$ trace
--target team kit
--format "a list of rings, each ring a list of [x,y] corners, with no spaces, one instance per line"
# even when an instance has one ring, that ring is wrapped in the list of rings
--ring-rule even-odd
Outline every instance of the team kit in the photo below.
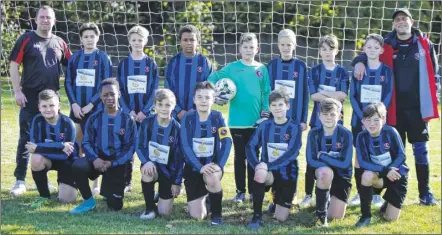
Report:
[[[119,63],[117,75],[112,76],[112,65],[106,53],[97,49],[100,32],[96,23],[84,23],[79,32],[83,49],[71,55],[69,49],[65,48],[66,71],[65,88],[71,107],[70,116],[60,114],[61,104],[56,85],[38,93],[38,114],[31,120],[29,141],[24,146],[30,153],[32,175],[40,195],[30,207],[37,208],[47,205],[50,199],[47,171],[58,170],[59,198],[61,202],[75,202],[78,190],[84,200],[71,210],[70,214],[81,215],[94,210],[97,203],[95,197],[98,192],[112,210],[121,210],[124,204],[124,195],[131,184],[135,152],[140,161],[141,185],[146,207],[139,219],[152,220],[159,216],[168,218],[172,213],[174,199],[180,195],[182,183],[185,185],[189,217],[202,220],[210,215],[210,224],[214,226],[222,225],[223,174],[231,149],[234,151],[234,171],[236,194],[232,200],[239,203],[246,201],[246,191],[253,206],[253,213],[247,227],[258,230],[263,224],[263,203],[266,192],[271,193],[271,204],[267,210],[282,222],[288,219],[293,200],[298,190],[299,165],[298,160],[302,145],[302,134],[309,127],[305,150],[307,165],[305,177],[306,196],[301,204],[315,204],[316,226],[326,227],[330,221],[344,218],[347,205],[351,202],[360,205],[361,215],[355,226],[362,227],[371,224],[371,204],[379,208],[382,217],[388,221],[398,220],[407,193],[408,175],[403,134],[396,129],[401,123],[391,122],[391,115],[408,115],[390,112],[391,108],[399,104],[394,97],[395,89],[392,62],[381,62],[387,40],[376,34],[368,34],[363,51],[353,62],[363,64],[365,71],[362,77],[350,76],[346,68],[334,62],[338,51],[338,38],[331,34],[319,39],[318,47],[322,62],[311,68],[295,57],[296,35],[292,30],[285,29],[278,33],[279,56],[265,65],[254,59],[259,50],[257,36],[252,33],[243,33],[239,41],[240,60],[228,64],[219,71],[212,71],[211,62],[197,50],[201,38],[199,30],[191,25],[184,25],[177,34],[182,50],[169,61],[164,72],[164,88],[159,88],[159,69],[154,60],[144,53],[149,34],[148,30],[138,24],[128,31],[131,54]],[[28,40],[38,40],[34,32],[28,32],[18,40],[9,58],[21,64]],[[435,204],[427,181],[418,178],[421,205]],[[343,103],[348,98],[352,107],[350,130],[343,126]],[[408,138],[416,142],[428,141],[428,135],[416,127],[408,130]],[[212,109],[213,104],[230,106],[227,123],[222,113]],[[428,163],[428,152],[413,145],[413,152],[421,151],[416,160]],[[101,186],[96,194],[89,184],[89,180],[97,180],[101,175]],[[349,201],[352,183],[354,176],[358,194]],[[313,100],[314,105],[308,121],[309,100]],[[313,188],[317,202],[312,202]],[[425,62],[425,58],[420,58],[416,63]]]

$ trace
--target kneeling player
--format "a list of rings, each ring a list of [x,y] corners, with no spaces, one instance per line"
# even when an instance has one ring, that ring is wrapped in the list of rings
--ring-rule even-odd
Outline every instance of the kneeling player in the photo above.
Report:
[[[275,213],[275,217],[280,221],[285,221],[288,217],[294,195],[296,191],[297,178],[298,174],[298,164],[297,159],[301,145],[302,127],[295,121],[286,117],[287,112],[290,108],[290,98],[283,90],[275,90],[269,96],[269,106],[274,118],[261,123],[253,135],[246,148],[246,154],[248,162],[255,172],[254,176],[253,195],[254,195],[253,206],[254,213],[252,219],[249,223],[248,227],[252,229],[258,229],[262,223],[262,207],[266,186],[272,187],[275,192],[275,196],[274,203],[276,204]],[[261,160],[258,159],[257,150],[262,147],[262,151]]]
[[[317,127],[309,131],[307,142],[306,154],[308,166],[315,168],[315,177],[317,181],[315,193],[316,195],[316,226],[328,226],[327,219],[340,219],[344,217],[347,204],[348,197],[352,186],[351,182],[352,170],[352,133],[347,129],[338,123],[341,117],[341,112],[342,106],[341,102],[332,98],[327,98],[321,101],[318,114],[322,127]]]
[[[371,216],[371,200],[374,188],[380,189],[385,188],[387,189],[383,197],[385,201],[380,210],[386,220],[391,221],[398,219],[407,192],[408,176],[408,168],[405,162],[405,156],[404,147],[400,136],[394,127],[386,125],[386,108],[383,103],[378,102],[366,106],[363,111],[363,124],[366,129],[357,136],[356,148],[358,159],[360,166],[364,171],[362,177],[360,190],[361,210],[362,215],[356,225],[358,227],[366,226],[370,224]]]
[[[76,132],[74,122],[68,117],[59,113],[61,105],[58,94],[55,91],[47,89],[40,92],[38,106],[41,113],[34,118],[30,130],[30,141],[25,145],[29,152],[32,153],[31,158],[32,175],[37,187],[40,197],[30,206],[33,208],[38,208],[48,203],[50,196],[47,173],[50,169],[58,171],[58,175],[59,193],[58,197],[61,202],[71,203],[75,202],[77,196],[77,192],[71,172],[71,167],[73,159],[77,153],[74,148],[75,136]]]
[[[222,199],[223,193],[221,183],[224,167],[228,158],[232,144],[232,139],[228,128],[221,113],[217,111],[211,110],[214,100],[214,86],[208,82],[201,82],[196,85],[194,96],[194,102],[196,106],[196,111],[190,111],[186,113],[181,122],[181,144],[184,157],[186,162],[183,175],[185,179],[185,185],[187,196],[188,210],[192,218],[201,219],[205,218],[207,214],[207,209],[205,205],[205,196],[209,190],[209,196],[211,207],[211,225],[222,225]]]
[[[142,219],[154,219],[156,215],[155,212],[154,185],[158,180],[159,186],[159,190],[158,213],[163,216],[168,216],[171,214],[174,197],[179,195],[181,187],[183,164],[181,152],[179,146],[180,128],[180,124],[171,116],[176,104],[176,99],[173,93],[168,89],[159,89],[156,93],[154,99],[154,103],[157,114],[149,117],[142,122],[139,134],[139,141],[138,148],[136,152],[141,162],[141,171],[142,177],[141,181],[146,207],[146,211],[139,217]]]
[[[104,109],[96,112],[87,120],[82,146],[85,152],[86,157],[80,158],[73,163],[72,168],[76,184],[80,191],[84,200],[80,205],[70,211],[71,214],[82,214],[95,208],[96,202],[92,195],[91,189],[89,185],[88,178],[92,180],[96,179],[99,175],[103,175],[100,194],[106,198],[108,207],[114,210],[120,210],[123,206],[123,202],[127,165],[134,153],[136,142],[136,127],[135,120],[128,114],[119,109],[118,101],[120,94],[118,81],[114,78],[109,78],[101,81],[100,93],[100,97],[104,105]]]

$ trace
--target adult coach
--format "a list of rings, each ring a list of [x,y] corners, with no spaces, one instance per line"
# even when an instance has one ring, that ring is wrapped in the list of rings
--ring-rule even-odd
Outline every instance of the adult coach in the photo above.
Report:
[[[37,29],[23,34],[17,41],[9,57],[11,78],[15,95],[16,103],[21,107],[19,117],[20,133],[16,156],[16,168],[14,174],[16,178],[16,182],[14,186],[10,191],[13,196],[18,196],[24,193],[26,189],[24,182],[28,165],[29,157],[29,153],[25,146],[30,137],[29,134],[30,124],[33,118],[39,113],[38,108],[38,95],[40,91],[47,89],[58,91],[60,87],[59,83],[59,79],[62,72],[61,64],[66,66],[71,53],[68,48],[66,43],[59,37],[51,33],[55,22],[55,12],[50,6],[42,6],[38,11],[35,21],[37,25]],[[23,63],[23,69],[21,79],[19,77],[19,66]]]
[[[429,162],[427,144],[429,137],[429,133],[428,120],[439,118],[437,103],[436,92],[439,85],[438,64],[433,45],[418,29],[412,27],[414,21],[411,14],[408,9],[402,8],[395,10],[392,16],[394,30],[385,38],[384,51],[380,58],[381,61],[393,69],[395,82],[393,93],[392,102],[388,110],[388,117],[387,121],[389,125],[393,125],[398,131],[405,145],[406,135],[409,143],[413,146],[418,184],[420,203],[426,205],[433,205],[438,204],[430,190],[429,183]],[[354,74],[357,79],[362,79],[365,72],[365,65],[367,58],[365,54],[362,54],[353,60],[353,65],[356,64]]]

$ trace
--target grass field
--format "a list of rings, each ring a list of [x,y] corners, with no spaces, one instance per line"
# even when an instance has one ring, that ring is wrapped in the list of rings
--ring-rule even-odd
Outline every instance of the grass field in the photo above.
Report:
[[[349,207],[344,220],[331,222],[329,228],[323,229],[312,227],[314,218],[314,208],[301,209],[296,206],[292,208],[290,218],[286,223],[280,224],[268,214],[264,214],[264,225],[260,230],[253,232],[247,229],[247,223],[251,217],[252,205],[248,202],[240,205],[232,203],[230,199],[234,196],[235,188],[233,173],[233,153],[229,158],[222,183],[224,191],[223,210],[224,226],[214,228],[209,225],[209,220],[196,221],[189,218],[186,211],[186,203],[185,196],[181,196],[175,200],[173,215],[169,218],[162,218],[151,221],[142,221],[138,218],[144,207],[144,202],[141,192],[139,166],[139,162],[136,158],[133,180],[134,190],[125,196],[123,209],[119,212],[109,211],[104,201],[99,198],[96,210],[83,216],[73,216],[68,213],[75,205],[71,204],[61,204],[55,200],[56,194],[48,206],[38,210],[29,210],[29,205],[39,193],[35,191],[29,191],[23,196],[19,198],[12,198],[9,194],[9,190],[14,184],[15,155],[19,129],[18,124],[18,110],[10,90],[11,86],[7,80],[2,80],[1,113],[1,234],[18,233],[22,234],[35,233],[80,233],[84,234],[101,233],[152,233],[159,234],[182,233],[190,234],[247,233],[280,234],[309,233],[408,233],[421,234],[426,233],[441,234],[441,210],[438,206],[427,207],[418,205],[418,192],[411,146],[407,144],[407,162],[411,169],[410,173],[408,193],[402,213],[399,221],[391,223],[384,222],[373,207],[373,217],[371,226],[358,230],[354,226],[360,215],[360,207]],[[429,143],[431,163],[431,187],[437,199],[441,200],[441,120],[431,121],[431,139]],[[298,185],[298,200],[302,199],[304,195],[305,151],[305,140],[307,133],[304,133],[303,145],[299,159],[300,171]],[[345,124],[349,123],[351,109],[347,100],[345,108],[346,117]],[[29,168],[26,183],[29,190],[34,185]],[[63,113],[68,114],[67,100],[63,90]],[[56,172],[51,171],[48,176],[53,186],[56,182]],[[268,194],[264,203],[265,209],[268,204]],[[352,197],[356,190],[353,186]],[[78,204],[82,199],[78,195]]]

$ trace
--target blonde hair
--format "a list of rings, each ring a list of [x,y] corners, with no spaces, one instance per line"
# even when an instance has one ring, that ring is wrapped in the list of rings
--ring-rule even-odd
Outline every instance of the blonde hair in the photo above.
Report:
[[[278,35],[278,43],[282,38],[287,37],[291,40],[294,45],[296,45],[296,34],[290,29],[284,29],[280,31]]]
[[[257,37],[255,33],[243,33],[240,38],[239,46],[240,44],[240,46],[244,44],[242,43],[248,42],[252,42],[250,41],[256,40],[258,43],[258,41]]]
[[[133,34],[135,33],[141,36],[146,39],[147,39],[149,35],[149,31],[144,27],[139,25],[137,25],[133,27],[128,31],[128,37],[129,37]]]

